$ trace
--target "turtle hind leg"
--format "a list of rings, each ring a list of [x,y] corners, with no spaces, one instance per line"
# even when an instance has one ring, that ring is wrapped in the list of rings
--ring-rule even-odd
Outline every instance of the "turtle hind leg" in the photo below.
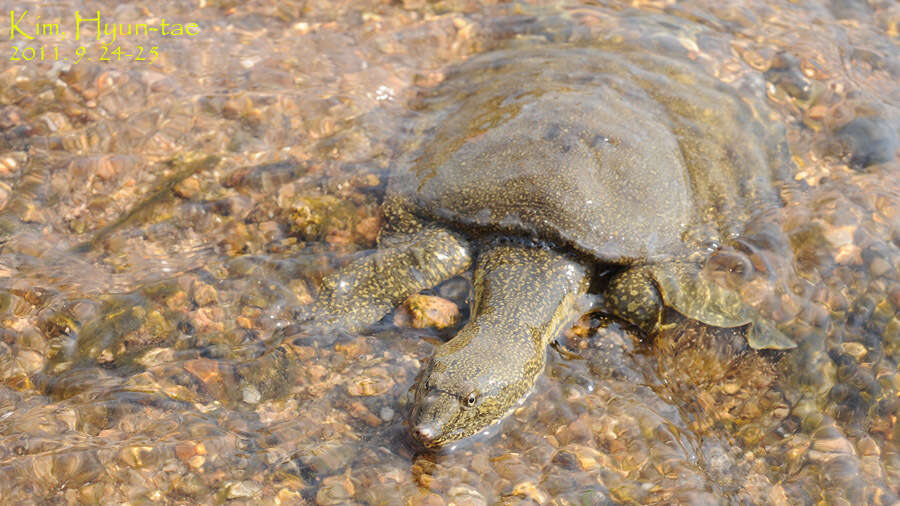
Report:
[[[656,330],[660,322],[664,306],[662,298],[646,268],[640,267],[634,267],[614,275],[603,292],[603,305],[601,309],[612,315],[636,326],[644,332],[648,334]]]
[[[648,333],[658,330],[664,307],[669,307],[686,317],[714,327],[731,328],[750,325],[746,333],[748,344],[755,349],[774,349],[781,350],[796,347],[795,343],[744,301],[738,293],[705,278],[696,264],[684,262],[669,262],[631,268],[618,274],[612,278],[604,293],[606,308],[611,314],[634,324]]]
[[[323,279],[317,299],[302,315],[308,320],[303,326],[327,330],[341,330],[352,332],[375,323],[410,295],[434,286],[447,279],[466,271],[471,263],[470,247],[464,239],[448,230],[433,226],[423,226],[405,233],[395,233],[381,241],[379,249],[373,254],[355,261]]]

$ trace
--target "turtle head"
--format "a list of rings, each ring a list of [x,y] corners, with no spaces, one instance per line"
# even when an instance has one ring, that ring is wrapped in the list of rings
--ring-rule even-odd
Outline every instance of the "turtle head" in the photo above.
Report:
[[[410,392],[411,406],[409,421],[411,434],[426,447],[436,449],[476,434],[498,422],[528,395],[544,365],[546,347],[527,353],[502,353],[499,348],[483,349],[470,341],[469,346],[459,347],[457,340],[467,340],[465,328],[456,338],[440,346],[421,372]]]
[[[578,303],[586,291],[589,269],[578,261],[548,249],[514,244],[493,246],[480,254],[473,282],[475,294],[472,318],[453,339],[438,346],[420,374],[411,392],[410,428],[414,437],[430,448],[438,448],[481,432],[502,419],[527,397],[546,364],[548,343],[583,312]]]

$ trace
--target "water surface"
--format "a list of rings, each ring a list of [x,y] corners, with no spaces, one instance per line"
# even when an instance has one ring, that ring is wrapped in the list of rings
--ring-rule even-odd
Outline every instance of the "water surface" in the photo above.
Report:
[[[195,36],[120,36],[106,51],[158,47],[155,61],[99,61],[104,47],[94,39],[18,38],[0,41],[4,59],[45,48],[45,59],[7,61],[0,71],[0,496],[9,503],[58,502],[484,504],[499,502],[573,504],[721,503],[788,504],[894,503],[900,491],[897,414],[900,389],[900,86],[900,6],[890,1],[531,2],[408,2],[165,2],[125,4],[58,2],[5,3],[0,10],[74,31],[74,12],[99,13],[108,23],[197,23]],[[692,60],[709,74],[748,95],[764,97],[786,130],[794,168],[782,208],[761,216],[707,266],[712,275],[735,288],[801,346],[791,353],[747,353],[741,334],[687,323],[650,341],[615,323],[588,318],[569,333],[568,345],[584,359],[554,357],[531,398],[489,437],[440,455],[418,452],[405,434],[406,391],[434,345],[454,332],[393,326],[393,315],[368,332],[326,340],[292,340],[280,333],[312,299],[321,277],[372,249],[383,220],[378,210],[390,165],[418,138],[416,98],[440,82],[451,65],[499,46],[572,43],[613,46],[626,43]],[[433,291],[467,312],[469,281],[458,277]],[[49,58],[52,47],[67,61]]]

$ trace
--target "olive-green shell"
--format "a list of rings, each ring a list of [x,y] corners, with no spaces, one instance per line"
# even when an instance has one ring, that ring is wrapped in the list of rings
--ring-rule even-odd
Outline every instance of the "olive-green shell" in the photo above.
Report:
[[[764,127],[766,110],[759,104],[747,104],[730,88],[691,64],[640,53],[610,52],[595,48],[560,47],[494,52],[475,57],[454,69],[444,82],[423,99],[420,109],[427,126],[417,133],[422,142],[393,173],[388,190],[416,214],[465,230],[496,231],[558,241],[605,262],[627,264],[674,256],[696,250],[701,241],[719,241],[739,233],[751,212],[779,202],[773,182],[783,177],[787,158],[779,136]]]

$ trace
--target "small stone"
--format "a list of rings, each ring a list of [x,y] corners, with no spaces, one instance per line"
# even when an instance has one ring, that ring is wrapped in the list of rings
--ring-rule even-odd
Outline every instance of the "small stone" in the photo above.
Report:
[[[4,183],[0,182],[0,210],[2,210],[6,205],[12,192],[11,187]]]
[[[493,458],[492,460],[494,471],[500,476],[508,480],[512,481],[520,479],[531,474],[529,467],[522,459],[520,455],[516,453],[509,453]]]
[[[787,506],[791,504],[791,502],[788,498],[787,494],[783,486],[778,484],[771,488],[769,493],[768,498],[774,505],[781,506]]]
[[[483,496],[476,490],[467,486],[462,485],[450,488],[447,495],[450,500],[449,502],[460,506],[486,506],[487,502]]]
[[[838,248],[838,252],[835,256],[835,262],[841,265],[860,265],[863,263],[861,255],[861,249],[854,244],[847,244]]]
[[[328,374],[328,369],[320,364],[315,364],[308,367],[306,371],[309,378],[312,382],[318,382]]]
[[[560,428],[555,435],[560,444],[565,445],[574,442],[585,442],[593,439],[593,433],[591,429],[591,421],[589,415],[585,414],[580,416],[572,422]]]
[[[200,188],[200,181],[194,176],[189,176],[174,186],[174,191],[177,196],[187,199],[191,199],[198,195]]]
[[[81,503],[86,504],[99,504],[108,501],[105,501],[112,492],[109,485],[98,483],[90,483],[81,487],[78,491],[78,498]]]
[[[329,245],[336,246],[346,246],[352,242],[352,237],[350,231],[343,229],[330,229],[326,234],[325,240]]]
[[[18,364],[26,374],[30,375],[42,369],[46,361],[45,357],[40,353],[30,350],[21,350],[17,353],[16,360]]]
[[[811,107],[807,110],[807,116],[811,119],[818,121],[823,120],[826,116],[828,110],[827,106],[822,104],[818,104]]]
[[[287,488],[283,488],[278,491],[276,498],[276,504],[305,504],[306,502],[301,492],[293,490]]]
[[[147,446],[129,446],[122,449],[119,456],[122,462],[132,468],[140,468],[151,464],[154,459],[152,458],[154,454],[153,447]]]
[[[351,382],[347,387],[348,393],[353,396],[375,396],[384,394],[392,388],[395,384],[394,379],[390,376],[384,368],[376,367],[367,370],[361,375],[351,380]]]
[[[187,360],[183,366],[185,370],[201,381],[209,394],[217,399],[223,399],[227,397],[227,389],[226,382],[222,375],[218,362],[214,360],[203,358]]]
[[[869,352],[863,344],[856,342],[846,342],[841,344],[841,348],[843,352],[854,357],[858,362]]]
[[[528,498],[539,504],[545,504],[548,500],[547,494],[537,487],[537,485],[532,481],[524,481],[515,485],[512,492],[513,495]]]
[[[590,447],[579,445],[572,445],[571,447],[582,470],[587,471],[591,470],[602,464],[610,468],[610,463],[607,456]]]
[[[877,257],[871,261],[868,267],[870,272],[873,276],[878,277],[882,276],[892,270],[892,266],[885,258]]]
[[[830,437],[826,438],[817,438],[813,440],[812,450],[825,453],[837,453],[854,455],[854,450],[852,444],[844,437]]]
[[[251,385],[247,385],[242,389],[242,393],[243,401],[248,404],[257,404],[261,399],[261,395],[259,391],[255,386]]]
[[[393,409],[388,406],[385,406],[380,409],[379,415],[383,421],[389,421],[393,419],[395,413]]]
[[[200,306],[207,306],[218,302],[218,297],[215,288],[208,284],[201,282],[194,283],[193,292],[193,297],[195,302]]]
[[[354,359],[364,354],[371,353],[372,349],[371,345],[367,342],[366,338],[362,337],[349,342],[339,343],[334,345],[334,349],[339,352],[345,354],[348,359]]]
[[[839,248],[853,243],[853,237],[857,228],[855,225],[846,225],[844,226],[829,226],[823,227],[823,235],[828,242],[834,247]]]
[[[864,456],[875,456],[877,457],[881,455],[881,451],[876,441],[870,436],[866,436],[858,441],[857,446],[860,454]]]
[[[380,221],[378,217],[368,217],[363,219],[356,225],[355,229],[356,233],[365,239],[368,243],[374,243],[381,227]]]
[[[472,458],[470,462],[470,466],[472,470],[478,473],[483,476],[487,475],[491,470],[490,461],[487,455],[480,452],[475,454]]]
[[[42,224],[46,222],[43,212],[31,203],[27,203],[25,206],[25,209],[21,216],[23,221],[31,223],[38,223]]]
[[[171,348],[152,348],[141,355],[136,361],[138,363],[148,368],[172,361],[175,359],[175,351]]]
[[[262,489],[262,485],[253,481],[240,481],[242,482],[233,483],[227,486],[227,492],[226,497],[229,499],[246,498],[253,497],[259,494]]]
[[[416,501],[412,504],[417,504],[423,506],[442,506],[445,504],[441,496],[435,493],[430,492],[419,500]]]
[[[194,326],[197,332],[219,332],[223,331],[225,327],[224,322],[225,315],[223,309],[217,306],[208,306],[206,307],[201,307],[191,313],[191,322]]]
[[[195,469],[199,469],[204,465],[206,457],[200,455],[196,455],[187,460],[187,464],[191,467]]]
[[[177,457],[181,460],[187,460],[196,455],[195,444],[188,442],[180,442],[175,445],[174,451]]]
[[[376,416],[360,401],[355,401],[350,403],[348,413],[352,416],[361,420],[370,426],[375,427],[381,425],[382,420]]]
[[[433,327],[439,329],[447,328],[456,324],[460,318],[459,308],[453,302],[443,298],[435,296],[416,294],[408,298],[397,312],[394,319],[396,325],[402,327],[422,328]]]
[[[326,506],[346,503],[350,501],[355,493],[355,488],[352,482],[345,476],[331,476],[324,479],[316,495],[316,504]]]
[[[565,469],[573,470],[578,469],[585,471],[590,471],[600,466],[611,467],[611,463],[607,456],[592,448],[586,446],[575,444],[571,444],[558,451],[554,457],[553,462]]]
[[[336,473],[345,469],[350,462],[356,455],[356,451],[351,446],[343,445],[333,442],[328,442],[315,447],[311,452],[308,460],[308,464],[317,474],[324,475],[331,475]]]
[[[182,290],[178,290],[173,294],[166,299],[165,303],[167,308],[174,310],[180,310],[187,305],[187,296],[186,292]]]

